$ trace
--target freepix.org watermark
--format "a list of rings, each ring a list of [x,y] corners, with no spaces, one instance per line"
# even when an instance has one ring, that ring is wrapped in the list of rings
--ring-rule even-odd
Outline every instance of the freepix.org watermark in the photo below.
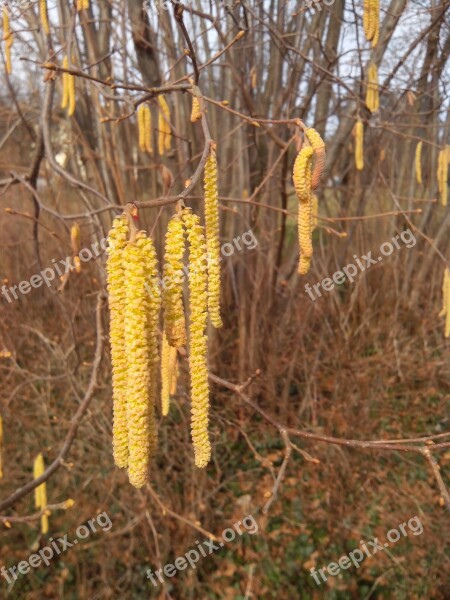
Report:
[[[367,558],[374,556],[377,552],[381,552],[389,547],[389,543],[394,544],[399,541],[401,537],[408,537],[408,529],[415,537],[423,533],[423,526],[418,516],[414,516],[407,521],[399,525],[397,529],[392,529],[387,532],[386,537],[388,541],[381,544],[377,537],[367,542],[361,540],[360,543],[362,550],[358,548],[343,556],[336,562],[331,562],[327,565],[317,570],[314,567],[310,569],[310,574],[318,586],[323,582],[327,582],[327,575],[334,577],[338,575],[340,571],[348,569],[353,566],[359,568],[361,563]],[[318,576],[320,575],[322,580]]]
[[[390,241],[382,243],[379,250],[381,255],[373,259],[371,250],[367,255],[363,255],[359,258],[356,254],[353,257],[357,265],[350,263],[340,270],[335,272],[332,277],[325,278],[320,282],[313,285],[312,287],[308,284],[305,285],[305,290],[313,302],[322,295],[322,291],[329,292],[333,291],[335,285],[340,285],[347,280],[353,283],[359,272],[362,272],[379,263],[386,257],[390,256],[395,250],[402,248],[399,240],[409,249],[415,246],[417,242],[410,228],[393,237]]]
[[[182,556],[176,558],[173,564],[169,563],[164,566],[153,573],[151,569],[146,570],[147,578],[150,579],[154,587],[158,587],[160,583],[164,583],[164,579],[163,575],[170,578],[176,575],[178,571],[182,571],[188,568],[195,569],[201,557],[205,558],[224,547],[226,543],[234,541],[237,535],[241,536],[247,533],[252,535],[258,532],[258,525],[253,515],[249,515],[237,522],[231,527],[226,529],[222,532],[221,539],[216,542],[212,540],[196,541],[196,549],[192,548]]]
[[[32,568],[37,568],[43,564],[48,567],[52,558],[63,553],[70,548],[78,544],[79,541],[85,539],[98,530],[97,524],[102,531],[109,531],[112,526],[112,522],[106,512],[98,514],[95,518],[89,520],[86,524],[82,524],[77,528],[76,533],[77,537],[70,542],[67,538],[67,534],[54,540],[53,537],[49,538],[50,545],[44,547],[37,553],[29,555],[28,560],[22,561],[8,569],[2,566],[0,570],[0,574],[5,578],[8,584],[10,584],[17,580],[19,574],[24,575],[28,574]]]
[[[40,287],[44,284],[48,287],[58,278],[62,278],[69,272],[75,269],[71,255],[66,258],[58,261],[52,259],[52,265],[35,274],[28,280],[22,281],[18,284],[8,287],[4,284],[1,289],[1,296],[2,294],[9,304],[14,300],[18,300],[20,295],[27,295],[32,289],[36,289]],[[231,242],[226,242],[221,245],[221,254],[220,261],[233,255],[236,251],[251,250],[257,246],[258,242],[252,230],[248,230],[241,235],[236,236]],[[81,249],[78,255],[81,262],[87,262],[100,256],[110,245],[108,238],[103,238],[102,240],[94,242],[90,247]],[[176,282],[169,282],[165,280],[168,278],[159,278],[159,286],[163,287],[167,287]],[[189,276],[189,265],[183,268],[185,275]],[[148,289],[149,293],[160,293],[160,288],[157,290]],[[180,277],[182,282],[184,276],[181,272]]]

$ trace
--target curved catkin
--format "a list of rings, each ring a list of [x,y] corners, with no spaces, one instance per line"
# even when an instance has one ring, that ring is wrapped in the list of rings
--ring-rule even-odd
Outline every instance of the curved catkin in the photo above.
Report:
[[[189,346],[189,363],[191,382],[191,429],[195,458],[195,463],[198,468],[203,468],[208,464],[211,454],[211,448],[208,431],[209,411],[209,389],[207,359],[207,339],[205,332],[207,321],[207,254],[206,243],[199,217],[193,214],[190,209],[183,209],[183,218],[186,228],[189,245],[189,279],[190,301]]]
[[[355,126],[355,165],[358,170],[363,170],[364,166],[364,156],[363,152],[364,140],[364,128],[363,123],[359,118]]]
[[[44,482],[35,488],[35,507],[44,511],[47,506],[47,501],[46,482]],[[44,473],[45,469],[44,459],[42,453],[39,453],[35,459],[33,467],[33,476],[35,480]],[[41,517],[41,532],[44,536],[48,531],[49,527],[48,516],[45,512]]]
[[[146,286],[146,270],[142,248],[143,240],[141,232],[136,237],[135,242],[129,242],[124,249],[123,256],[125,268],[125,284],[124,331],[125,351],[127,363],[126,406],[126,415],[128,427],[128,474],[130,483],[139,489],[147,482],[149,457],[151,444],[151,431],[150,427],[151,411],[150,400],[151,371],[149,362],[147,293]]]
[[[314,156],[315,160],[312,175],[312,181],[311,185],[313,190],[317,189],[326,164],[326,155],[325,144],[319,133],[314,128],[307,128],[305,133],[314,151]]]
[[[371,113],[378,111],[379,107],[378,75],[377,67],[375,63],[371,63],[369,67],[367,72],[368,80],[367,87],[366,104]]]
[[[307,202],[310,200],[311,192],[312,174],[311,165],[314,152],[313,148],[310,146],[306,146],[301,149],[296,158],[293,169],[293,182],[298,198],[300,202]]]
[[[10,75],[12,72],[11,49],[13,42],[13,34],[10,28],[10,19],[8,10],[5,5],[3,8],[3,39],[5,42],[5,60],[6,72]]]
[[[165,241],[165,249],[163,273],[163,288],[162,292],[163,298],[165,331],[170,345],[176,347],[183,347],[186,343],[186,330],[183,300],[183,289],[182,285],[183,277],[183,259],[185,250],[184,229],[183,221],[178,214],[174,214],[168,224]]]
[[[137,112],[138,128],[139,144],[139,148],[142,152],[146,152],[146,145],[145,141],[146,136],[145,125],[145,105],[140,105]]]
[[[415,156],[415,166],[416,180],[418,184],[422,184],[422,176],[421,159],[422,145],[422,141],[419,141],[416,147]]]
[[[219,328],[223,325],[220,313],[220,251],[219,228],[219,209],[217,176],[217,160],[215,150],[212,148],[205,165],[204,178],[205,222],[205,227],[208,258],[208,309],[211,321],[215,328]]]
[[[110,335],[113,393],[113,451],[115,464],[122,469],[128,466],[128,440],[126,406],[127,361],[125,350],[124,325],[123,320],[126,302],[124,251],[128,235],[128,222],[126,216],[120,216],[115,219],[108,237],[107,279],[110,316]]]
[[[39,0],[39,10],[40,18],[44,33],[48,36],[50,34],[50,30],[49,25],[47,9],[47,4],[46,0]]]
[[[195,95],[192,100],[192,107],[190,119],[192,123],[193,123],[201,119],[202,115],[201,111],[200,102],[199,98]]]
[[[170,116],[170,112],[168,104],[163,95],[158,95],[157,99],[160,109],[158,121],[158,127],[159,131],[158,136],[158,151],[160,155],[164,154],[166,150],[170,150],[171,144]]]

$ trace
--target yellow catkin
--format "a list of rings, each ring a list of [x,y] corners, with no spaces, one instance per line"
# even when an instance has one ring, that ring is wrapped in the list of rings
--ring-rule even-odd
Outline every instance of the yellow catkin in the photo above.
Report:
[[[314,128],[308,128],[305,132],[308,139],[314,151],[314,166],[312,174],[312,189],[315,190],[319,186],[320,180],[324,170],[326,161],[326,155],[325,144],[319,133]]]
[[[375,63],[371,63],[368,69],[367,75],[368,77],[367,87],[366,104],[371,113],[378,111],[379,107],[378,75],[377,67]]]
[[[0,480],[3,476],[3,420],[1,414],[0,417]]]
[[[146,288],[147,276],[145,249],[147,239],[139,231],[134,242],[128,242],[123,253],[123,263],[125,267],[125,292],[124,329],[125,351],[127,364],[126,405],[126,414],[128,427],[128,474],[130,483],[137,488],[143,487],[148,479],[148,469],[150,452],[154,442],[154,406],[151,399],[153,367],[153,355],[151,363],[149,353],[149,342],[150,336],[158,337],[156,330],[149,332],[149,319],[148,304],[150,296]]]
[[[76,256],[79,252],[80,248],[80,230],[79,226],[76,222],[71,228],[70,234],[72,251]]]
[[[50,34],[50,30],[49,25],[47,9],[47,4],[46,0],[39,0],[39,10],[40,18],[44,33],[48,36]]]
[[[163,273],[163,288],[162,292],[163,298],[165,331],[170,345],[176,347],[183,347],[186,343],[186,330],[183,301],[183,289],[182,285],[183,277],[183,259],[185,250],[184,229],[183,221],[178,214],[174,214],[169,221],[165,241],[165,249]]]
[[[138,128],[139,144],[139,148],[142,152],[146,152],[145,136],[146,138],[145,125],[145,106],[141,104],[138,108],[137,114]]]
[[[207,253],[205,236],[198,216],[193,214],[190,209],[183,209],[183,218],[186,228],[189,245],[189,280],[190,302],[189,345],[189,363],[191,383],[191,431],[194,449],[195,463],[198,468],[204,468],[208,463],[211,456],[211,448],[208,431],[209,411],[209,389],[207,359],[207,339],[205,332],[207,321]]]
[[[170,356],[170,368],[171,378],[170,395],[172,396],[176,395],[179,370],[178,361],[178,352],[176,348],[172,348]]]
[[[163,155],[166,150],[170,150],[171,144],[170,116],[170,112],[168,104],[163,95],[158,95],[157,99],[160,109],[158,123],[158,151],[160,155]]]
[[[416,147],[415,156],[415,166],[416,180],[418,184],[422,184],[422,174],[421,161],[422,145],[422,141],[419,141]]]
[[[216,153],[212,147],[211,151],[207,159],[205,166],[204,179],[205,225],[206,238],[208,257],[208,309],[211,322],[215,328],[219,328],[223,325],[220,313],[220,251],[219,228],[219,214],[217,162]]]
[[[306,202],[300,202],[298,208],[298,229],[300,252],[300,259],[298,271],[300,275],[305,275],[309,270],[311,257],[313,253],[312,238],[312,197]]]
[[[191,115],[190,119],[193,123],[201,119],[202,115],[201,111],[200,100],[197,96],[194,96],[192,100],[192,106]]]
[[[314,151],[311,146],[304,146],[297,155],[293,169],[293,180],[295,189],[300,202],[308,202],[311,196],[312,162]]]
[[[3,8],[3,39],[5,42],[5,58],[6,72],[10,75],[12,72],[11,49],[13,42],[13,34],[10,28],[10,19],[8,10],[5,5]]]
[[[355,126],[355,165],[358,170],[363,170],[364,166],[364,156],[363,152],[364,142],[364,128],[363,123],[359,118]]]
[[[77,0],[76,4],[77,8],[77,11],[86,10],[88,10],[89,6],[89,0]]]
[[[442,206],[447,206],[448,186],[448,152],[447,147],[439,151],[438,160],[437,176],[438,184],[438,189],[440,193],[441,197],[441,202]]]
[[[110,318],[110,336],[112,371],[113,397],[113,451],[115,464],[121,468],[128,467],[128,440],[126,406],[127,361],[125,349],[124,326],[124,314],[126,302],[124,250],[126,245],[129,228],[127,219],[124,215],[115,219],[108,237],[108,249],[107,270]]]
[[[442,288],[443,300],[443,306],[441,311],[439,314],[440,317],[445,316],[445,336],[446,338],[450,337],[450,272],[448,268],[445,268]]]
[[[372,42],[372,47],[376,47],[379,39],[379,32],[380,14],[379,0],[364,0],[363,17],[363,26],[365,35],[367,40]]]
[[[146,152],[153,155],[152,140],[152,135],[151,128],[152,124],[151,119],[151,112],[149,107],[145,105],[144,110],[144,143]]]
[[[64,72],[63,72],[62,76],[63,90],[61,106],[62,110],[68,107],[69,101],[69,87],[68,82],[69,74]],[[62,65],[63,69],[68,69],[68,57],[64,56]]]
[[[35,505],[37,509],[45,510],[47,506],[47,500],[46,483],[44,482],[35,488]],[[42,453],[39,453],[34,461],[33,472],[34,479],[36,479],[42,475],[45,470],[45,466],[43,457]],[[49,528],[48,516],[45,512],[41,517],[41,531],[44,536],[47,533]]]
[[[76,93],[75,76],[67,73],[68,79],[68,96],[69,100],[68,107],[68,116],[72,116],[74,114],[76,105]]]

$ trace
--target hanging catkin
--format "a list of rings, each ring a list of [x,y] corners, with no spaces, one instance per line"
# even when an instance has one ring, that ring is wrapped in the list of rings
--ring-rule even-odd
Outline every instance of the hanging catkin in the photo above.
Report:
[[[47,4],[46,0],[39,0],[39,10],[40,18],[43,30],[46,35],[49,35],[50,33],[49,23],[48,19]]]
[[[3,39],[5,42],[5,58],[6,72],[10,75],[12,72],[11,49],[13,42],[13,34],[10,28],[10,19],[8,9],[5,5],[3,8]]]
[[[77,273],[81,272],[81,262],[79,258],[80,244],[80,230],[79,225],[75,223],[71,228],[71,244],[73,256],[73,260],[75,268]]]
[[[371,113],[378,111],[379,107],[378,75],[377,67],[375,63],[371,63],[369,67],[367,72],[368,80],[367,87],[366,104]]]
[[[157,99],[160,108],[158,122],[158,151],[161,157],[165,152],[166,150],[170,150],[171,144],[170,116],[170,112],[168,104],[163,95],[158,95]]]
[[[313,190],[317,189],[318,186],[325,167],[326,159],[325,143],[319,133],[314,128],[307,128],[305,133],[314,151],[314,166],[312,174],[312,181],[311,185]]]
[[[443,306],[441,311],[439,314],[440,317],[445,316],[445,336],[446,338],[450,337],[450,272],[447,267],[444,271],[444,275],[442,287],[443,301]]]
[[[355,126],[355,165],[358,170],[363,170],[364,166],[364,156],[363,152],[364,142],[364,130],[363,123],[359,118]]]
[[[149,107],[145,104],[141,104],[138,109],[138,123],[139,143],[139,147],[141,151],[151,154],[153,153],[151,137],[151,112]]]
[[[197,96],[193,96],[192,102],[192,106],[191,115],[190,119],[193,123],[201,119],[202,115],[201,111],[200,100]]]
[[[299,200],[298,211],[298,225],[299,247],[300,255],[298,270],[299,274],[304,275],[309,271],[313,251],[312,244],[312,160],[314,152],[313,146],[304,146],[298,154],[294,164],[293,173],[293,180],[295,189]]]
[[[379,0],[364,0],[363,19],[364,32],[367,40],[372,42],[372,47],[376,47],[379,39],[379,28],[380,14],[379,16],[380,9],[379,4]]]
[[[185,250],[184,229],[183,221],[178,214],[174,214],[168,224],[165,241],[165,249],[163,273],[163,288],[162,292],[163,298],[165,332],[170,345],[178,348],[186,345],[186,330],[183,300],[183,289],[182,285],[183,275],[183,259]]]
[[[68,108],[68,116],[72,116],[74,114],[76,105],[76,93],[75,76],[71,74],[67,74],[68,76],[68,95],[69,99]]]
[[[115,464],[122,469],[128,466],[128,440],[126,406],[127,364],[125,349],[124,326],[123,318],[126,304],[124,251],[128,234],[128,222],[126,216],[120,216],[115,219],[108,238],[108,254],[107,267],[109,302],[110,318],[110,337],[112,368],[113,396],[113,410],[114,414],[113,427],[113,450]]]
[[[445,147],[440,150],[438,157],[437,179],[438,181],[438,189],[441,195],[441,203],[444,208],[447,204],[448,188],[448,160],[450,153],[448,149],[449,147]]]
[[[215,328],[219,328],[223,325],[220,313],[220,252],[219,229],[219,214],[217,162],[215,149],[212,147],[205,165],[204,178],[205,223],[205,227],[208,258],[208,309],[211,321]]]
[[[310,146],[306,146],[301,149],[296,158],[293,170],[293,180],[295,189],[300,202],[305,202],[309,201],[311,196],[312,174],[312,160],[314,152],[313,148]]]
[[[69,101],[69,84],[68,82],[69,74],[65,72],[62,73],[63,92],[62,97],[61,108],[64,109],[68,107]],[[68,57],[64,56],[62,65],[63,69],[68,69]]]
[[[146,285],[150,272],[156,268],[155,264],[149,266],[150,255],[153,255],[151,241],[140,231],[133,242],[128,242],[124,250],[125,282],[124,337],[127,366],[126,401],[126,415],[128,427],[128,474],[130,483],[139,489],[147,482],[150,451],[156,447],[156,431],[154,399],[153,395],[155,388],[153,379],[157,357],[157,332],[155,328],[155,309],[149,305],[160,300],[149,294]]]
[[[41,532],[44,536],[48,531],[49,527],[48,516],[46,512],[47,502],[46,482],[44,482],[35,488],[35,507],[44,511],[41,517]],[[34,461],[33,472],[34,479],[36,479],[44,473],[45,469],[44,459],[42,453],[39,453]]]
[[[3,476],[3,420],[1,414],[0,417],[0,480]]]
[[[209,407],[209,389],[207,359],[207,339],[205,332],[207,321],[207,253],[205,237],[198,216],[193,214],[190,209],[183,209],[183,218],[186,228],[189,245],[189,279],[190,301],[189,348],[189,363],[191,382],[191,431],[194,449],[196,467],[203,468],[208,464],[211,454],[211,448],[208,431]]]
[[[89,0],[77,0],[77,4],[76,2],[77,7],[77,11],[86,10],[88,10],[89,6]]]
[[[419,141],[416,147],[415,156],[415,166],[416,180],[418,184],[422,184],[422,174],[421,161],[422,145],[422,141]]]

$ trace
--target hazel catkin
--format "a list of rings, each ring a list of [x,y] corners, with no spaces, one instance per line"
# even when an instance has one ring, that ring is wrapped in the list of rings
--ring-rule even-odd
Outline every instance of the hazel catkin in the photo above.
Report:
[[[312,146],[306,146],[301,149],[296,158],[293,170],[293,182],[298,198],[300,202],[305,202],[309,201],[311,195],[312,175],[312,160],[314,153]]]
[[[6,72],[10,75],[12,72],[11,49],[13,43],[13,34],[10,28],[10,18],[8,9],[5,5],[3,8],[3,39],[5,42],[5,60]]]
[[[189,280],[190,302],[189,343],[189,363],[191,383],[191,431],[194,449],[195,463],[198,468],[203,468],[208,464],[211,454],[211,448],[208,431],[209,411],[209,388],[207,358],[207,338],[205,332],[207,321],[207,251],[205,238],[199,217],[193,214],[190,209],[183,209],[183,220],[185,224],[189,243]]]
[[[196,96],[193,96],[192,101],[192,107],[190,119],[192,123],[194,123],[199,120],[201,119],[202,115],[200,103],[200,99]]]
[[[447,146],[440,150],[438,157],[438,162],[437,173],[438,187],[441,197],[441,203],[444,208],[447,204],[448,188],[448,160],[450,156],[450,146]]]
[[[378,72],[376,64],[372,62],[369,67],[367,73],[367,85],[366,104],[371,113],[379,111],[379,102],[378,79]]]
[[[112,371],[113,393],[113,451],[115,464],[120,468],[128,467],[128,438],[126,404],[127,370],[127,361],[125,349],[124,316],[126,301],[126,293],[124,284],[125,276],[125,270],[124,251],[129,230],[127,217],[123,215],[115,218],[108,239],[108,257],[107,261],[108,295],[110,315],[110,336]]]
[[[219,209],[217,176],[217,161],[215,149],[212,147],[205,165],[204,180],[205,222],[206,239],[208,258],[208,309],[211,321],[215,328],[219,328],[223,325],[220,313],[220,251],[219,228]]]
[[[165,332],[163,330],[161,356],[161,407],[163,416],[167,416],[169,412],[170,402],[170,396],[174,393],[173,388],[173,381],[176,377],[177,349],[169,345]]]
[[[158,95],[157,98],[160,110],[158,120],[158,151],[161,157],[165,152],[166,150],[170,150],[171,144],[170,114],[170,110],[166,100],[163,95]]]
[[[40,18],[43,30],[46,35],[49,35],[50,33],[49,23],[48,19],[47,4],[46,0],[39,0],[39,10]]]
[[[311,186],[314,191],[319,185],[325,166],[326,160],[326,155],[325,144],[319,133],[314,128],[307,128],[305,133],[314,151],[314,167],[312,173],[312,177]]]
[[[445,323],[444,334],[446,338],[450,337],[450,271],[448,267],[444,271],[444,275],[442,287],[443,302],[443,306],[441,311],[439,314],[440,317],[445,316]]]
[[[358,170],[363,170],[364,166],[364,156],[363,152],[364,142],[364,128],[363,123],[359,118],[355,126],[355,165]]]
[[[147,482],[150,451],[155,446],[156,426],[154,419],[154,400],[150,397],[153,389],[151,377],[154,372],[153,365],[155,357],[152,349],[149,353],[149,337],[158,335],[156,331],[151,331],[149,320],[148,301],[151,297],[146,290],[147,273],[146,262],[147,241],[143,232],[139,232],[133,242],[128,242],[123,253],[125,269],[124,339],[127,365],[126,390],[126,414],[128,429],[128,474],[130,482],[134,487],[140,488]]]
[[[46,513],[47,503],[47,498],[46,483],[45,481],[35,488],[35,507],[44,511],[41,517],[41,532],[43,536],[48,532],[49,527],[48,514]],[[39,453],[35,459],[33,467],[33,476],[35,480],[44,473],[45,469],[44,459],[42,453]]]
[[[0,480],[3,476],[3,420],[1,414],[0,417]]]
[[[163,281],[164,283],[162,292],[163,296],[164,316],[165,331],[170,345],[178,348],[186,345],[186,329],[184,312],[182,283],[183,279],[183,259],[185,250],[184,229],[183,221],[179,214],[174,214],[169,221],[165,241],[165,249],[163,273]]]
[[[422,145],[422,141],[419,141],[416,147],[415,156],[415,166],[416,180],[418,184],[422,184],[422,174],[421,161]]]

